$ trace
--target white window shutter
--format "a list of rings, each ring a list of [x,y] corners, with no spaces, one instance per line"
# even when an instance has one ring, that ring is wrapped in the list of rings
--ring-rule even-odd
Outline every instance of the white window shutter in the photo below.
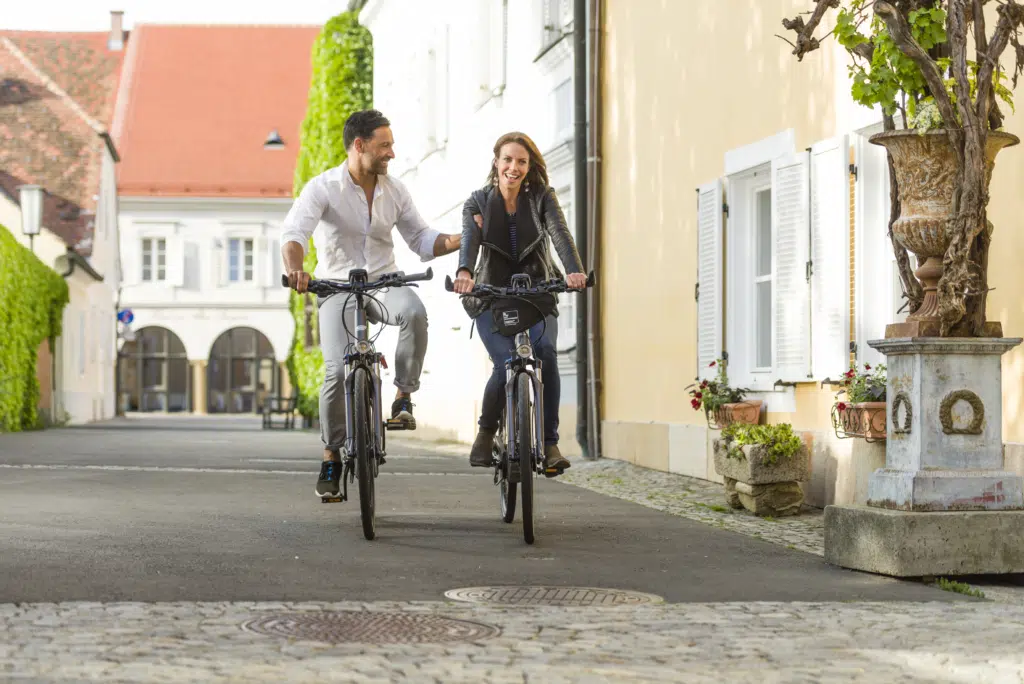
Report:
[[[849,326],[850,285],[849,251],[850,221],[849,144],[846,136],[840,136],[813,145],[811,151],[811,312],[812,376],[817,380],[828,378],[835,380],[848,368],[850,331]]]
[[[183,241],[181,236],[175,235],[167,237],[166,247],[167,251],[166,256],[166,275],[168,284],[175,287],[181,287],[184,283],[184,262],[185,258]]]
[[[121,262],[122,280],[125,286],[132,286],[137,285],[141,282],[142,274],[142,239],[136,237],[122,241],[123,248],[120,256]]]
[[[810,378],[810,303],[808,277],[809,247],[809,166],[807,152],[775,158],[772,162],[772,198],[774,301],[773,371],[776,379],[785,382],[807,382]]]
[[[281,275],[283,271],[283,261],[280,242],[278,238],[267,239],[266,256],[266,262],[267,266],[266,271],[266,286],[272,288],[281,288]]]
[[[722,285],[723,206],[722,183],[718,180],[698,187],[698,289],[697,296],[698,352],[697,357],[699,378],[712,378],[716,373],[716,369],[710,368],[710,364],[721,357],[723,344],[723,289]]]

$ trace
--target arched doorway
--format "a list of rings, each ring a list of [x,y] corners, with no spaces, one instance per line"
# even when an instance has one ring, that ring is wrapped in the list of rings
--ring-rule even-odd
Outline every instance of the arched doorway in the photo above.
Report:
[[[191,399],[189,366],[185,348],[179,337],[166,328],[151,326],[136,331],[134,340],[125,342],[119,353],[120,373],[119,399],[123,411],[151,411],[182,412],[191,410]]]
[[[217,338],[212,348],[207,370],[208,384],[208,412],[213,413],[259,413],[266,397],[276,395],[280,387],[280,370],[276,361],[273,348],[266,336],[253,328],[239,327],[227,331]]]

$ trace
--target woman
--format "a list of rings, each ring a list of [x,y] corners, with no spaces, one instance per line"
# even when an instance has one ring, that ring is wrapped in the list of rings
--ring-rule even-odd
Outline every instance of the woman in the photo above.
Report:
[[[523,133],[513,132],[500,136],[493,149],[494,156],[486,187],[472,193],[464,205],[462,239],[455,291],[462,294],[470,293],[476,282],[496,286],[509,286],[514,274],[527,274],[533,283],[562,277],[550,255],[549,238],[568,273],[564,278],[571,289],[582,289],[587,285],[582,263],[553,189],[549,187],[545,162],[533,141]],[[513,354],[513,338],[498,334],[489,304],[475,298],[464,298],[463,302],[493,363],[493,372],[485,387],[478,433],[471,450],[470,461],[473,466],[488,467],[492,466],[492,444],[505,404],[506,361]],[[546,317],[530,329],[535,355],[542,363],[544,423],[545,467],[562,470],[571,466],[558,449],[558,429],[560,386],[556,354],[557,334],[557,312],[555,296],[534,300]]]

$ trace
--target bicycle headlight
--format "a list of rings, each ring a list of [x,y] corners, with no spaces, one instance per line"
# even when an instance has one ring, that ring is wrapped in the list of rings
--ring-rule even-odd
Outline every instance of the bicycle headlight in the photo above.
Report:
[[[369,354],[372,350],[372,346],[369,341],[361,340],[356,342],[355,347],[357,352],[361,354]]]
[[[532,349],[531,345],[527,343],[524,343],[516,347],[516,352],[519,357],[524,359],[529,358],[532,354]]]

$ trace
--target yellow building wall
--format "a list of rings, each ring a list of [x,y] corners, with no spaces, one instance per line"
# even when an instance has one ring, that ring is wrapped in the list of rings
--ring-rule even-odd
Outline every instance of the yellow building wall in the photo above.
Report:
[[[724,153],[793,128],[798,149],[848,130],[839,130],[846,67],[832,49],[821,49],[799,63],[776,34],[784,33],[780,22],[810,9],[809,0],[604,0],[602,7],[601,227],[598,247],[601,272],[601,402],[604,455],[655,468],[717,479],[709,462],[704,476],[694,470],[713,436],[702,414],[692,410],[685,389],[696,373],[696,303],[693,296],[697,269],[696,187],[724,175]],[[1024,304],[1019,254],[1024,253],[1024,232],[1016,229],[1022,209],[1019,189],[1024,185],[1024,147],[1002,151],[992,183],[989,217],[996,226],[991,257],[989,319],[1002,321],[1007,336],[1024,334]],[[795,389],[795,412],[767,414],[768,422],[791,422],[815,446],[813,502],[846,501],[861,484],[841,472],[847,463],[878,462],[881,446],[835,440],[829,418],[836,388],[807,384]],[[1004,360],[1004,441],[1024,443],[1024,351],[1020,347]],[[1024,136],[1024,111],[1008,117],[1005,129]],[[1024,447],[1007,449],[1007,467],[1024,467]],[[851,237],[851,336],[853,329],[853,242]]]

